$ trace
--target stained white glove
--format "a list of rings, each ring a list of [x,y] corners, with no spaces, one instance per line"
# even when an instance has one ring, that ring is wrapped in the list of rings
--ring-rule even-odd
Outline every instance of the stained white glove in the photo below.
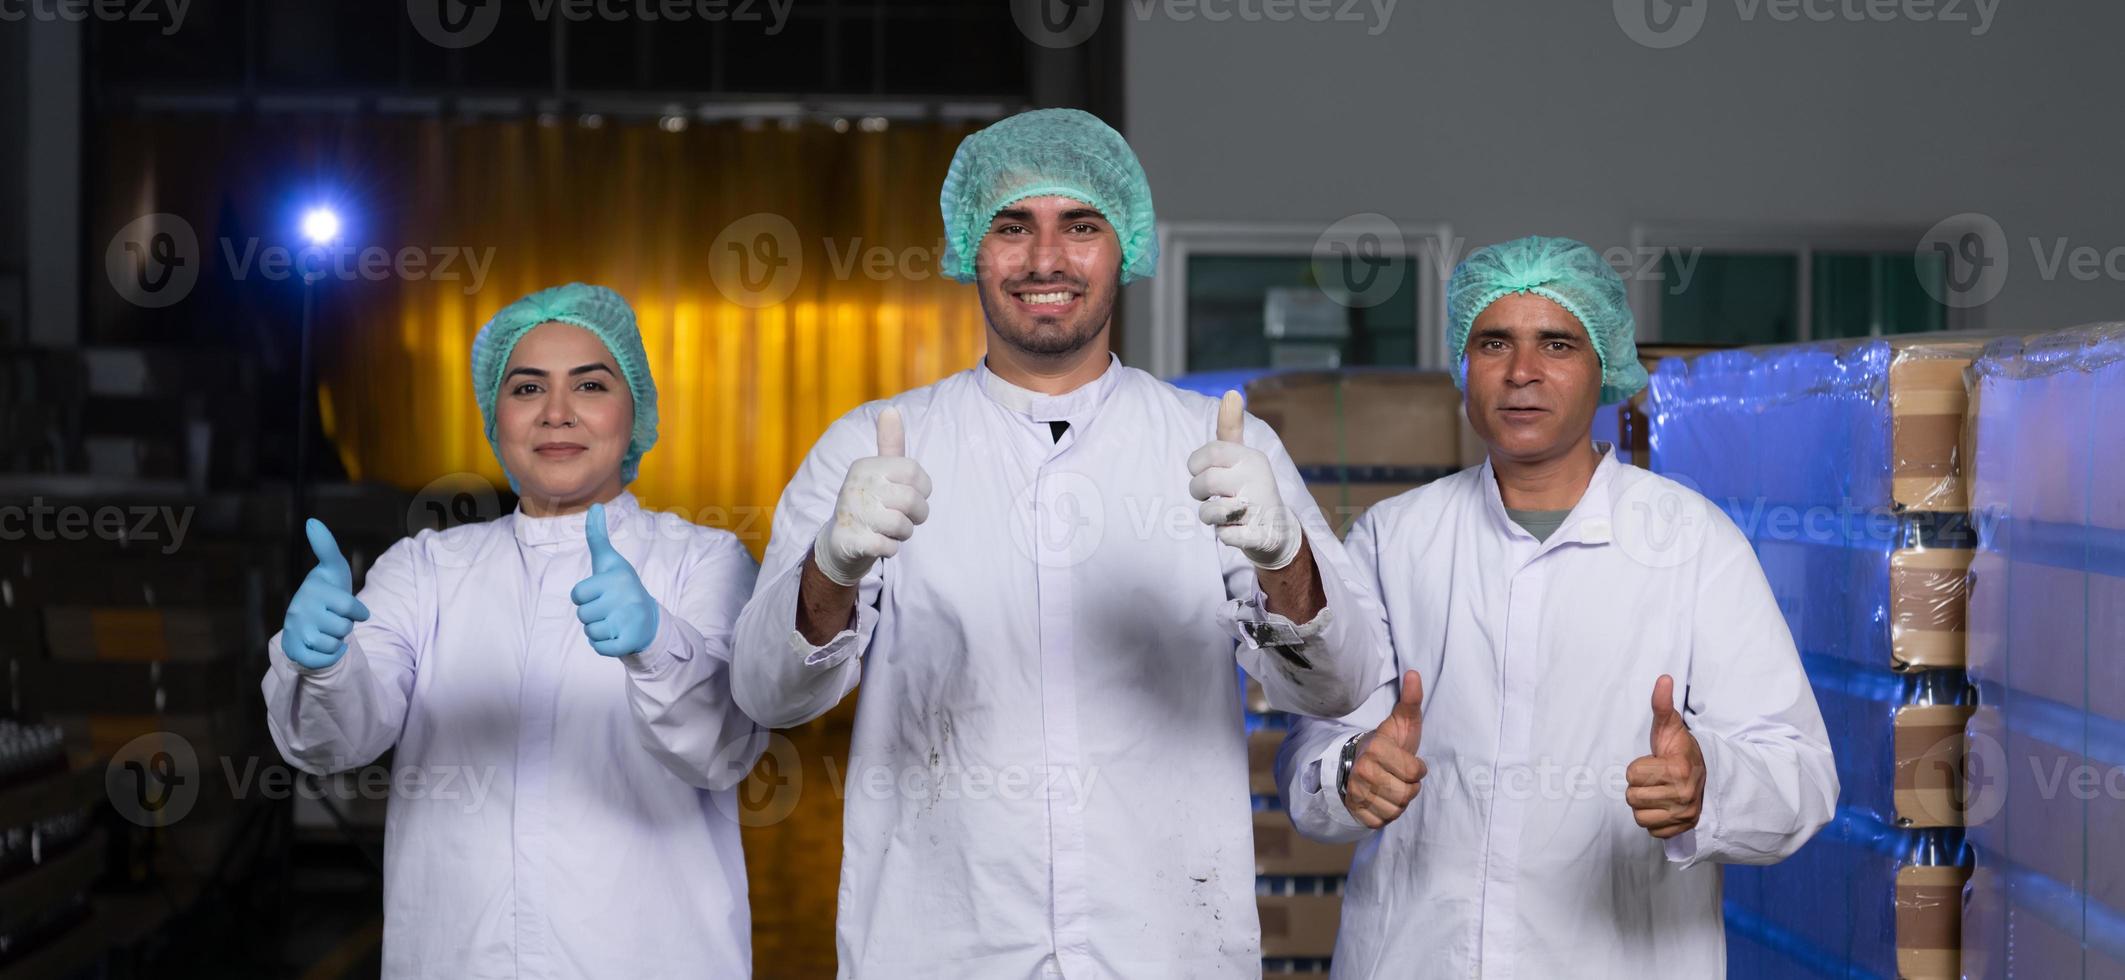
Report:
[[[897,409],[886,408],[876,417],[878,455],[857,460],[849,467],[832,518],[820,529],[813,552],[814,564],[828,579],[845,586],[855,586],[879,558],[892,557],[928,515],[927,498],[932,489],[931,480],[916,461],[904,456],[904,428]]]
[[[1202,522],[1217,528],[1218,540],[1241,551],[1256,566],[1269,571],[1284,568],[1295,558],[1304,536],[1296,514],[1283,503],[1267,454],[1244,445],[1242,399],[1237,391],[1227,391],[1220,405],[1215,438],[1189,456],[1190,494],[1202,502],[1198,512]]]

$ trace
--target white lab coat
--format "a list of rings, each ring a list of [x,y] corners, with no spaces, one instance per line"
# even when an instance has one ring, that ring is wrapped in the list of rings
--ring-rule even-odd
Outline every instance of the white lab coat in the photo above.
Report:
[[[547,518],[513,515],[398,541],[375,562],[359,595],[372,617],[356,626],[343,658],[320,671],[306,672],[287,659],[275,634],[264,684],[271,735],[285,758],[304,771],[325,774],[367,764],[396,745],[386,817],[383,974],[393,978],[743,977],[750,971],[749,917],[734,786],[765,747],[767,735],[733,707],[728,690],[728,631],[756,576],[756,563],[731,534],[644,510],[625,493],[605,505],[612,541],[661,606],[658,632],[646,652],[617,659],[591,649],[568,593],[591,572],[582,514]]]
[[[1307,625],[1265,613],[1251,564],[1198,520],[1186,459],[1214,435],[1217,402],[1112,362],[1100,379],[1060,396],[1038,396],[1003,383],[982,366],[848,413],[824,433],[781,498],[759,587],[737,626],[733,683],[739,705],[767,725],[790,726],[821,715],[861,682],[847,777],[838,934],[840,975],[874,978],[1253,977],[1260,971],[1246,755],[1235,658],[1282,707],[1339,713],[1358,705],[1387,661],[1380,615],[1270,428],[1250,416],[1244,438],[1269,456],[1284,500],[1301,515],[1326,594],[1326,609]],[[814,648],[793,629],[803,561],[833,507],[850,462],[875,453],[875,416],[890,404],[904,417],[907,451],[933,479],[929,516],[896,556],[877,563],[861,582],[854,628]],[[1276,631],[1289,656],[1238,637]],[[1048,421],[1070,422],[1058,443]]]
[[[1399,669],[1385,675],[1363,708],[1336,721],[1302,719],[1279,753],[1279,784],[1298,830],[1325,842],[1361,840],[1346,888],[1332,971],[1340,978],[1715,978],[1725,976],[1720,862],[1766,864],[1790,855],[1831,818],[1838,788],[1825,728],[1787,627],[1747,540],[1724,514],[1688,488],[1604,454],[1587,489],[1562,526],[1543,544],[1509,520],[1488,462],[1375,505],[1347,535],[1351,556],[1386,603],[1398,668],[1420,670],[1424,689],[1420,750],[1430,772],[1412,806],[1382,832],[1368,832],[1345,808],[1333,789],[1343,740],[1384,720],[1397,698]],[[1650,752],[1651,694],[1659,674],[1668,673],[1707,768],[1706,800],[1696,828],[1664,843],[1637,826],[1624,796],[1626,767]]]

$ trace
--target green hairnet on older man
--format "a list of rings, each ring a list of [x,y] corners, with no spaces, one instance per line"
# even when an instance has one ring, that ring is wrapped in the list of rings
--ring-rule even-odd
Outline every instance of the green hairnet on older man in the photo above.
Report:
[[[1613,268],[1591,247],[1572,239],[1531,236],[1479,248],[1455,269],[1448,287],[1450,339],[1456,382],[1466,389],[1465,353],[1475,319],[1502,297],[1521,293],[1551,300],[1576,319],[1588,336],[1601,369],[1600,404],[1616,404],[1645,387],[1649,378],[1636,356],[1635,325],[1625,285]]]

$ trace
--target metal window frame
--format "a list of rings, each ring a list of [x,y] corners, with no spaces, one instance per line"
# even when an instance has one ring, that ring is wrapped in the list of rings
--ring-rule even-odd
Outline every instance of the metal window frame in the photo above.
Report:
[[[1632,227],[1631,244],[1635,255],[1647,249],[1694,249],[1710,253],[1762,255],[1789,255],[1796,258],[1796,314],[1799,342],[1815,340],[1813,318],[1813,259],[1816,252],[1912,252],[1929,232],[1923,227],[1829,223],[1639,223]],[[1662,338],[1659,295],[1662,281],[1636,276],[1628,284],[1637,324],[1637,340],[1657,344]],[[1953,332],[1983,329],[1983,308],[1944,307],[1944,329]]]
[[[1329,234],[1324,231],[1334,223],[1285,222],[1172,221],[1157,225],[1160,255],[1152,286],[1150,370],[1159,377],[1173,377],[1187,372],[1187,324],[1188,267],[1193,257],[1312,257],[1320,247],[1342,241],[1356,247],[1360,232]],[[1418,368],[1445,369],[1445,288],[1452,251],[1451,227],[1445,223],[1396,222],[1401,241],[1390,245],[1382,254],[1411,260],[1419,276],[1414,320]]]

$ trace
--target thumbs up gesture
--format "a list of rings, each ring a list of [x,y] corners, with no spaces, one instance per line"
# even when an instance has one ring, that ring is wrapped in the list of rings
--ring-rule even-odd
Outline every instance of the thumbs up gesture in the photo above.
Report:
[[[1191,496],[1200,501],[1199,518],[1216,529],[1219,540],[1241,552],[1260,569],[1282,569],[1294,560],[1304,539],[1295,514],[1283,503],[1267,455],[1244,444],[1242,400],[1237,391],[1226,391],[1219,407],[1215,439],[1193,452],[1188,460]]]
[[[855,586],[879,558],[892,557],[929,514],[927,499],[932,489],[930,478],[916,461],[905,456],[905,439],[902,419],[896,408],[886,408],[878,415],[876,424],[878,455],[855,460],[847,472],[832,518],[821,528],[813,550],[814,566],[828,579],[842,586]]]
[[[576,584],[570,594],[592,648],[603,656],[616,657],[639,653],[648,647],[654,638],[660,621],[660,608],[642,584],[633,567],[611,544],[603,504],[593,504],[587,513],[586,532],[593,574]]]
[[[1700,747],[1674,706],[1673,679],[1663,674],[1656,682],[1652,699],[1653,717],[1650,739],[1651,754],[1633,761],[1626,771],[1627,785],[1626,800],[1632,808],[1637,823],[1659,839],[1669,839],[1692,829],[1700,819],[1707,772]]]
[[[300,668],[317,671],[336,663],[346,651],[345,638],[351,634],[354,623],[368,620],[370,613],[352,592],[351,569],[326,525],[313,518],[305,523],[305,533],[317,562],[294,593],[285,615],[281,637],[283,653]]]
[[[1422,682],[1418,671],[1410,670],[1403,673],[1398,700],[1387,719],[1371,732],[1361,736],[1357,754],[1343,790],[1344,804],[1357,819],[1370,829],[1379,829],[1400,816],[1418,792],[1429,767],[1417,755],[1422,733]]]

